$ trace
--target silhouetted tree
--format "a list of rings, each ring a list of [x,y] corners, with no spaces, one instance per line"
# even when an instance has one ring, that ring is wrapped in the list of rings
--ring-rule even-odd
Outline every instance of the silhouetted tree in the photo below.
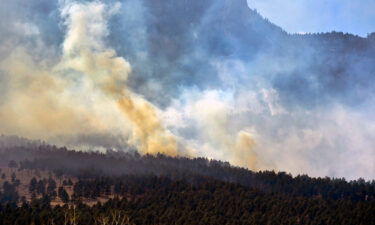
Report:
[[[58,195],[61,200],[65,203],[68,203],[69,201],[69,196],[65,189],[63,188],[65,187],[59,187],[58,191]]]

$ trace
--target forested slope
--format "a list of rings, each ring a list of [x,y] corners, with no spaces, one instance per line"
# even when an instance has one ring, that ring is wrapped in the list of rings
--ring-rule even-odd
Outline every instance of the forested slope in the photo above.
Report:
[[[129,153],[110,151],[106,153],[73,151],[39,143],[16,146],[3,145],[0,149],[1,167],[14,171],[12,177],[1,178],[2,186],[0,194],[0,224],[71,224],[104,224],[103,221],[119,220],[126,221],[119,224],[374,224],[375,200],[375,182],[361,179],[348,182],[343,179],[321,178],[313,178],[303,175],[295,177],[283,172],[264,171],[256,172],[237,167],[233,167],[229,163],[201,158],[190,159],[181,157],[175,158],[159,154],[155,156],[149,155],[142,156],[135,152]],[[28,187],[29,197],[22,196],[18,191],[23,182],[17,175],[23,171],[31,175]],[[37,174],[50,174],[49,178]],[[99,204],[93,204],[96,200]]]

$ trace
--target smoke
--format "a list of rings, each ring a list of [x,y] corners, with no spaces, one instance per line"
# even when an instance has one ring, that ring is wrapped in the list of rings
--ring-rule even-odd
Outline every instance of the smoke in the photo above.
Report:
[[[109,7],[102,3],[94,2],[86,4],[68,4],[62,10],[62,15],[65,19],[65,24],[68,30],[63,46],[63,59],[62,68],[72,69],[88,76],[95,86],[102,90],[105,95],[116,101],[118,106],[123,114],[129,119],[133,127],[133,136],[132,144],[138,147],[142,153],[155,153],[160,152],[172,155],[177,155],[177,150],[176,141],[172,135],[165,130],[158,117],[155,107],[150,103],[139,96],[135,96],[131,91],[126,88],[126,82],[131,70],[130,64],[121,57],[117,57],[114,50],[105,46],[104,42],[104,38],[108,36],[107,22],[110,16],[119,11],[119,4]]]
[[[67,99],[64,98],[64,88],[69,84],[64,80],[52,75],[49,68],[43,68],[35,64],[23,48],[16,48],[12,54],[1,63],[1,68],[7,76],[7,86],[9,91],[5,95],[6,100],[0,106],[1,132],[22,135],[33,138],[44,138],[47,130],[52,133],[62,133],[80,130],[90,127],[95,127],[95,121],[84,112],[80,113],[79,107],[73,109],[71,104],[66,104]],[[61,99],[56,97],[61,95]],[[82,125],[80,129],[78,123]]]
[[[65,1],[61,10],[61,16],[64,20],[64,25],[67,29],[66,35],[63,45],[63,52],[60,62],[51,66],[43,66],[44,59],[36,65],[26,51],[21,47],[15,49],[1,64],[1,68],[7,75],[9,79],[7,86],[11,91],[7,94],[7,101],[1,105],[0,115],[2,127],[0,131],[9,134],[16,134],[33,138],[42,138],[55,140],[66,139],[70,136],[83,134],[89,131],[96,134],[125,132],[122,134],[131,136],[128,143],[135,146],[143,153],[155,153],[160,152],[172,155],[177,155],[177,146],[175,138],[165,129],[159,120],[157,110],[151,103],[127,89],[126,82],[131,70],[130,64],[123,57],[118,57],[113,49],[106,47],[104,39],[108,36],[107,22],[111,16],[117,12],[120,6],[116,4],[111,7],[99,2],[80,3]],[[103,107],[115,111],[113,104],[118,107],[117,114],[110,112],[101,113]],[[83,97],[90,98],[92,106],[86,107],[88,105]],[[78,88],[90,92],[80,96]],[[120,112],[128,121],[123,121],[117,117]],[[126,130],[115,126],[122,123],[127,128]],[[106,113],[111,113],[111,119],[105,119]],[[81,97],[77,102],[75,96]]]
[[[257,169],[258,164],[257,155],[254,151],[256,144],[255,138],[256,134],[250,127],[246,127],[238,126],[234,123],[236,119],[231,118],[237,113],[233,100],[233,96],[224,92],[213,90],[207,90],[202,93],[196,90],[186,90],[181,99],[176,99],[172,105],[165,110],[163,119],[165,124],[175,133],[184,138],[187,145],[196,149],[197,154],[212,158],[227,160],[239,166],[253,169]]]
[[[245,131],[242,131],[238,133],[237,141],[235,147],[235,157],[234,164],[239,165],[244,167],[248,167],[250,169],[255,170],[258,168],[256,167],[257,159],[256,155],[253,150],[253,149],[256,143],[255,143],[254,139],[251,134]]]
[[[228,161],[232,164],[258,170],[281,170],[296,174],[306,173],[312,176],[327,176],[371,179],[375,177],[374,93],[375,45],[372,39],[337,33],[314,35],[290,35],[247,7],[246,0],[159,1],[149,0],[103,1],[33,0],[29,1],[15,0],[3,2],[0,12],[0,134],[17,135],[81,149],[101,149],[138,150],[143,153],[163,152],[170,155],[182,155],[200,156]]]

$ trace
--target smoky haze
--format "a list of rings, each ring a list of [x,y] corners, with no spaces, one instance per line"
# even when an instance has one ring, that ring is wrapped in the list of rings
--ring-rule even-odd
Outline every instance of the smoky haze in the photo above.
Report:
[[[323,34],[301,35],[290,35],[247,7],[246,0],[191,1],[151,0],[102,1],[38,0],[26,1],[16,0],[3,3],[0,15],[0,133],[44,140],[81,149],[94,148],[112,148],[120,150],[138,149],[142,153],[165,153],[171,155],[201,156],[229,161],[234,164],[256,170],[270,169],[287,171],[295,174],[306,173],[313,176],[326,176],[375,179],[375,142],[374,103],[375,39],[373,34],[365,38],[336,32]]]

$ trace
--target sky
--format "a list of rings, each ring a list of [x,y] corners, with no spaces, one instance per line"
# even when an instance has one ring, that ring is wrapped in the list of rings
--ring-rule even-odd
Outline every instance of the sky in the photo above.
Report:
[[[213,0],[189,1],[161,0],[14,0],[1,2],[0,17],[0,134],[21,136],[32,139],[40,139],[56,145],[82,150],[93,149],[103,151],[110,149],[125,151],[138,150],[141,154],[161,152],[173,156],[205,157],[229,162],[234,165],[256,170],[268,170],[285,171],[294,175],[301,174],[316,176],[375,179],[375,51],[373,40],[352,37],[348,40],[339,36],[290,36],[249,9],[246,0]],[[300,1],[291,3],[300,16],[307,13]],[[282,8],[275,4],[268,10],[276,14],[280,13]],[[336,16],[332,11],[325,11],[325,19]],[[315,21],[314,26],[324,28]]]
[[[375,0],[363,0],[359,1],[347,0],[290,0],[286,1],[282,0],[248,0],[248,4],[250,8],[255,9],[263,16],[267,18],[272,22],[281,27],[290,33],[312,33],[336,31],[340,31],[346,33],[350,33],[364,37],[369,33],[375,32]]]

